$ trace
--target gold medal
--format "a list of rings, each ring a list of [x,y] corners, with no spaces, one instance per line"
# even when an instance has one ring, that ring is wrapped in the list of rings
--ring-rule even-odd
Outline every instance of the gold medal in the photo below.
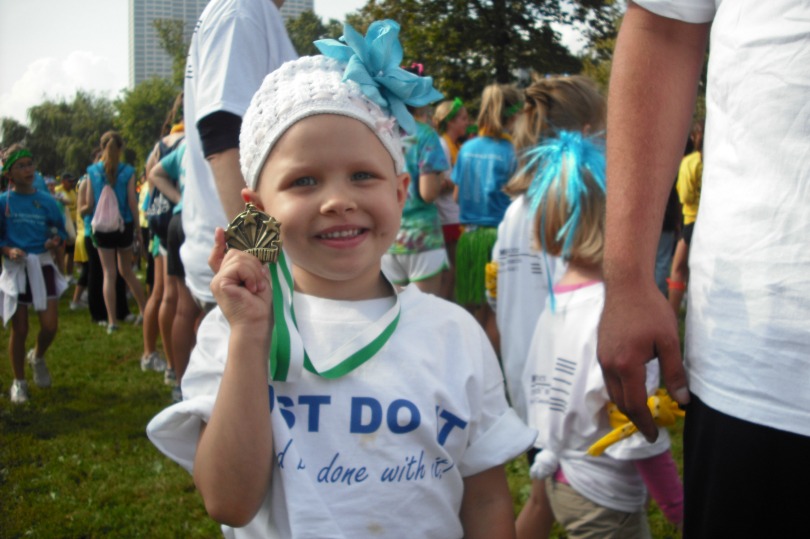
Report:
[[[277,262],[282,243],[280,232],[281,223],[271,216],[259,210],[252,203],[247,203],[245,210],[236,216],[225,231],[225,239],[228,247],[246,252],[256,257],[264,264]]]

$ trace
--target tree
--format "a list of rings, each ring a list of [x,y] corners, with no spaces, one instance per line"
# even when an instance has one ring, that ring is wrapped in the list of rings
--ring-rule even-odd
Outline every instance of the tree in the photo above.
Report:
[[[329,37],[334,38],[338,38],[342,33],[342,24],[338,21],[332,18],[325,26],[320,17],[310,10],[306,10],[297,17],[289,20],[286,22],[286,29],[296,51],[302,56],[319,54],[318,50],[313,43],[315,40],[322,39]]]
[[[0,122],[0,132],[2,133],[0,141],[0,148],[4,149],[15,143],[25,143],[30,133],[28,128],[14,119],[9,117],[4,117]]]
[[[184,81],[186,60],[190,43],[190,37],[185,30],[184,21],[180,19],[154,19],[153,25],[157,33],[160,44],[163,49],[172,58],[172,81],[177,90],[182,89]]]
[[[177,89],[171,81],[154,77],[140,83],[133,89],[124,91],[121,97],[115,101],[114,106],[118,113],[116,124],[128,148],[134,152],[133,163],[140,174],[150,151],[161,135],[161,128],[170,109],[178,93]]]
[[[405,63],[418,62],[423,64],[428,75],[433,76],[437,87],[447,96],[457,96],[469,101],[477,99],[485,85],[494,82],[514,82],[521,72],[534,71],[541,73],[579,72],[581,64],[561,43],[559,34],[552,28],[552,22],[569,23],[584,16],[575,10],[570,14],[562,10],[563,0],[402,0],[369,0],[367,4],[356,13],[347,16],[348,21],[360,32],[365,32],[371,21],[388,18],[398,21],[402,27],[401,39],[405,53]],[[604,0],[588,0],[589,4],[582,7],[582,13],[588,13],[602,4]]]
[[[82,91],[78,91],[72,102],[60,101],[46,101],[29,109],[29,132],[27,143],[35,157],[38,169],[45,175],[58,175],[64,170],[69,170],[75,174],[81,174],[90,162],[90,156],[94,148],[98,146],[101,135],[113,127],[114,117],[114,110],[111,102],[105,98],[97,97]]]

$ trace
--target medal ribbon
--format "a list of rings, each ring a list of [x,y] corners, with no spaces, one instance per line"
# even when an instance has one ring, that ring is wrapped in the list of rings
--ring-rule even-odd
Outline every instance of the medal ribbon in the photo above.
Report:
[[[269,360],[269,373],[270,381],[284,381],[298,379],[303,369],[327,379],[335,379],[347,374],[370,359],[384,346],[395,330],[400,318],[400,305],[398,295],[395,294],[395,304],[379,319],[335,351],[321,364],[327,367],[321,372],[312,363],[305,349],[297,327],[292,299],[294,286],[290,264],[282,249],[277,263],[269,265],[273,294],[274,325]]]

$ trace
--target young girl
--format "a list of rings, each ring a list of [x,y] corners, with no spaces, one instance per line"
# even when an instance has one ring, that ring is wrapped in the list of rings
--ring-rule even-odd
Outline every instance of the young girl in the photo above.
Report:
[[[108,131],[101,137],[100,146],[102,152],[100,161],[89,166],[87,170],[89,180],[84,199],[78,202],[83,213],[92,215],[98,203],[103,187],[108,183],[113,189],[117,198],[119,210],[124,222],[124,230],[111,232],[92,232],[97,247],[103,271],[103,294],[108,316],[107,333],[111,334],[118,329],[116,322],[116,266],[136,300],[142,317],[145,307],[145,297],[143,288],[132,268],[134,243],[140,243],[140,231],[136,228],[137,204],[137,196],[135,190],[135,175],[132,166],[119,162],[124,144],[122,137],[116,131]]]
[[[416,123],[415,133],[403,137],[406,166],[411,181],[402,215],[400,230],[393,244],[382,260],[383,270],[395,285],[402,286],[413,283],[424,292],[440,295],[442,275],[448,266],[448,262],[438,209],[434,203],[441,192],[443,179],[450,167],[442,148],[438,134],[429,124],[429,100],[441,99],[441,94],[436,90],[432,95],[426,97],[424,106],[408,108]],[[423,77],[421,64],[415,64],[419,69],[408,70],[418,76]]]
[[[454,185],[450,179],[450,172],[443,180],[442,190],[435,203],[438,209],[450,268],[444,274],[442,285],[441,297],[452,301],[454,297],[456,258],[456,246],[462,230],[460,223],[460,212],[458,204],[453,197]],[[461,99],[455,99],[441,102],[436,108],[433,117],[433,123],[440,135],[441,144],[451,168],[455,165],[460,147],[470,125],[469,114]]]
[[[510,202],[503,189],[516,167],[515,153],[510,134],[523,105],[521,93],[510,85],[493,84],[484,89],[478,118],[479,136],[462,145],[452,173],[452,180],[456,186],[456,198],[460,207],[460,220],[465,229],[459,240],[457,251],[457,266],[463,269],[456,276],[456,301],[470,310],[488,333],[493,343],[497,343],[497,332],[491,310],[485,300],[485,266],[490,260],[499,225]]]
[[[205,318],[182,387],[184,400],[155,418],[147,430],[157,446],[192,471],[210,515],[232,527],[228,536],[340,538],[359,537],[513,537],[513,510],[502,464],[530,446],[534,435],[507,406],[497,360],[481,329],[465,310],[410,285],[399,294],[381,272],[381,259],[397,235],[408,182],[398,124],[412,130],[414,122],[404,106],[431,92],[431,83],[400,70],[399,26],[391,20],[371,24],[365,39],[346,24],[344,41],[317,42],[324,55],[287,62],[265,79],[244,117],[240,139],[241,169],[248,187],[242,196],[280,221],[284,250],[269,268],[247,253],[224,249],[224,233],[219,229],[210,261],[217,272],[211,286],[219,306]],[[245,222],[244,235],[270,218],[246,212],[236,219]]]
[[[604,128],[606,104],[596,85],[588,78],[581,76],[556,76],[537,79],[526,89],[524,110],[516,124],[514,140],[519,162],[519,168],[504,190],[513,198],[498,229],[498,237],[491,256],[497,268],[496,294],[489,300],[494,309],[499,330],[501,359],[511,404],[521,418],[527,422],[527,402],[523,387],[523,376],[528,355],[528,348],[538,319],[545,305],[550,286],[560,278],[565,269],[564,264],[557,258],[534,248],[530,203],[526,194],[537,171],[528,167],[527,152],[546,139],[554,136],[560,129],[588,133],[600,133]],[[537,539],[548,536],[554,519],[544,495],[542,485],[538,485],[539,489],[533,493],[518,520],[518,535]],[[528,456],[532,461],[535,451],[531,450]]]
[[[580,133],[562,131],[529,154],[529,167],[537,172],[528,194],[534,210],[535,238],[540,247],[549,254],[562,257],[567,264],[566,271],[549,296],[549,304],[540,316],[530,349],[525,377],[530,423],[540,430],[535,445],[539,451],[530,470],[534,483],[543,481],[555,516],[571,537],[649,537],[645,508],[648,489],[669,520],[679,526],[682,519],[682,489],[675,465],[669,452],[669,437],[663,428],[656,442],[650,444],[638,433],[611,446],[600,456],[589,456],[588,449],[612,430],[608,414],[609,399],[596,354],[597,327],[604,301],[601,266],[603,247],[605,198],[604,155],[601,142],[586,138]],[[659,386],[657,361],[647,365],[647,390],[651,396]]]
[[[0,298],[4,324],[11,320],[12,324],[9,342],[9,352],[14,378],[9,397],[13,403],[24,403],[30,398],[24,372],[26,338],[28,334],[28,306],[33,305],[38,314],[40,328],[35,345],[26,356],[33,369],[34,381],[39,388],[50,387],[51,377],[44,358],[46,352],[56,336],[58,324],[58,299],[67,287],[67,282],[57,268],[50,251],[63,243],[67,235],[64,225],[64,217],[56,202],[49,194],[38,191],[34,186],[35,167],[31,152],[17,143],[8,149],[3,162],[3,174],[8,176],[10,190],[0,195],[0,245],[3,257],[3,269],[0,275]]]
[[[545,306],[549,288],[564,272],[564,264],[556,257],[546,255],[534,248],[530,204],[526,194],[537,171],[529,168],[527,152],[548,138],[554,137],[560,130],[599,134],[604,130],[606,107],[605,100],[594,83],[585,76],[550,76],[537,80],[526,89],[524,111],[516,124],[514,140],[519,162],[519,169],[506,186],[504,191],[513,198],[498,229],[498,238],[491,257],[497,264],[497,296],[489,303],[495,307],[497,324],[501,335],[501,358],[504,369],[508,393],[513,407],[523,419],[527,418],[525,396],[523,392],[523,376],[529,343],[539,316]]]

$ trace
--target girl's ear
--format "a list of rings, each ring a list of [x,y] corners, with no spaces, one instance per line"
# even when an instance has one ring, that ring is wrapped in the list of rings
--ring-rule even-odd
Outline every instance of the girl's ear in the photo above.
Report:
[[[264,208],[259,196],[258,193],[246,187],[241,190],[241,195],[243,199],[246,203],[250,203],[257,207],[260,210],[264,211]]]
[[[408,188],[410,181],[410,175],[406,172],[405,172],[396,177],[397,187],[397,200],[400,210],[402,210],[407,199]]]

